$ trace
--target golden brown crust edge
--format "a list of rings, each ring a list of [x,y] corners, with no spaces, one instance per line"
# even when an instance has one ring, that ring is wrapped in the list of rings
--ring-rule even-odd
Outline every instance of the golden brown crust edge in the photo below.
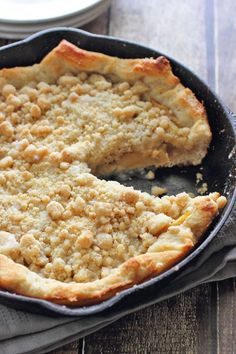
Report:
[[[139,256],[133,258],[124,263],[117,272],[105,278],[89,283],[79,283],[77,284],[65,283],[51,279],[44,279],[35,273],[31,272],[28,268],[14,262],[9,258],[0,254],[0,284],[2,288],[19,294],[51,301],[55,303],[73,306],[80,306],[98,303],[115,295],[120,291],[142,282],[163,272],[180,260],[191,247],[186,246],[185,251],[169,251]]]
[[[134,81],[142,77],[153,77],[156,84],[158,79],[162,85],[162,92],[172,88],[179,83],[179,79],[173,75],[169,62],[166,58],[162,57],[155,59],[122,59],[95,52],[87,51],[79,48],[65,40],[62,40],[40,63],[25,67],[5,68],[0,71],[0,77],[5,79],[9,83],[11,83],[18,88],[32,80],[44,81],[50,83],[55,82],[60,76],[69,71],[75,74],[81,71],[92,72],[97,72],[104,75],[109,74],[114,74],[126,81]]]
[[[110,275],[102,279],[87,283],[64,283],[56,280],[43,278],[21,265],[14,262],[9,258],[0,254],[0,287],[19,294],[51,301],[59,304],[63,304],[73,306],[80,306],[92,304],[100,302],[113,296],[118,292],[135,284],[140,283],[161,273],[168,269],[183,258],[191,249],[199,238],[207,228],[220,208],[225,205],[225,200],[219,199],[219,194],[215,193],[212,197],[208,196],[204,197],[198,197],[194,199],[194,208],[192,213],[184,222],[182,226],[192,230],[191,237],[184,237],[180,234],[178,237],[178,242],[168,243],[163,248],[163,244],[156,247],[157,252],[148,253],[131,258],[120,266]]]

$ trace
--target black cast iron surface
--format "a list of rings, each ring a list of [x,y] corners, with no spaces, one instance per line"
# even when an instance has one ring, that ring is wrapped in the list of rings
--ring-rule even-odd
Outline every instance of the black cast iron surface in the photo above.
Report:
[[[222,213],[217,217],[200,242],[185,259],[178,263],[178,272],[174,267],[160,275],[139,285],[123,291],[112,298],[96,305],[78,308],[71,308],[46,301],[13,294],[0,289],[0,298],[1,302],[15,308],[34,312],[54,315],[83,316],[94,314],[108,309],[118,303],[121,307],[123,301],[127,304],[149,296],[153,293],[157,293],[159,286],[164,287],[166,282],[171,281],[179,271],[191,263],[216,235],[228,217],[234,205],[236,197],[235,182],[235,133],[231,122],[235,117],[205,83],[200,80],[195,74],[172,58],[165,56],[170,60],[174,73],[181,79],[182,83],[193,91],[199,100],[204,102],[213,135],[212,142],[208,153],[201,166],[180,167],[159,169],[155,171],[156,179],[148,182],[142,175],[135,174],[125,179],[120,176],[111,177],[120,179],[124,184],[133,186],[137,189],[149,192],[152,185],[166,186],[168,194],[175,194],[183,191],[197,193],[196,172],[203,173],[203,180],[208,186],[208,192],[218,191],[228,198],[228,203]],[[71,28],[55,28],[40,32],[22,41],[0,48],[0,68],[31,65],[38,62],[63,39],[67,40],[84,49],[103,53],[124,58],[157,57],[164,54],[152,49],[119,39],[105,36],[94,35],[83,31]]]

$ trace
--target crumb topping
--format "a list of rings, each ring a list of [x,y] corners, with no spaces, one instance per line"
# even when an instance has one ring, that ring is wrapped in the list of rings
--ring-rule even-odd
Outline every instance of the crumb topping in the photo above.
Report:
[[[94,172],[98,166],[118,161],[124,154],[131,153],[142,154],[145,149],[145,157],[153,158],[168,159],[168,154],[172,153],[171,146],[187,149],[191,149],[194,139],[190,133],[191,127],[182,127],[177,124],[174,114],[167,108],[161,105],[148,96],[148,88],[145,83],[140,80],[132,84],[125,82],[118,82],[110,77],[97,74],[89,74],[82,72],[77,75],[69,73],[62,76],[53,85],[45,82],[31,82],[17,90],[13,85],[5,84],[0,91],[0,168],[4,169],[11,166],[28,169],[28,164],[37,163],[43,160],[49,161],[53,165],[65,170],[67,165],[75,161],[86,162]]]
[[[133,256],[146,253],[155,242],[160,233],[164,232],[184,211],[187,207],[190,199],[186,194],[180,194],[174,197],[155,198],[149,194],[136,191],[131,187],[122,186],[118,182],[101,180],[87,172],[80,166],[72,165],[64,173],[57,169],[44,167],[42,162],[41,166],[41,176],[35,176],[30,172],[15,170],[1,172],[0,177],[2,192],[0,196],[0,253],[8,255],[17,262],[25,265],[31,270],[38,273],[43,277],[56,279],[65,282],[87,282],[105,277],[114,269]]]

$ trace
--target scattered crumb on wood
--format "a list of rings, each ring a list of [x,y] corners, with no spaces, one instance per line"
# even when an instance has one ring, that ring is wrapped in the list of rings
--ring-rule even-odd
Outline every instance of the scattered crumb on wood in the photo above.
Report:
[[[145,179],[152,180],[155,178],[155,175],[153,171],[149,170],[146,175],[145,177],[147,178]]]
[[[151,193],[152,195],[157,197],[158,196],[165,194],[167,192],[166,188],[164,188],[157,186],[153,186],[151,189]]]

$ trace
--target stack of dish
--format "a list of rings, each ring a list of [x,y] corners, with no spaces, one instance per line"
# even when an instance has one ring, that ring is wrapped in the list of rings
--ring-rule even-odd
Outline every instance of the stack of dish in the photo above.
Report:
[[[0,36],[4,38],[13,39],[19,39],[24,38],[33,33],[48,28],[61,26],[76,27],[81,26],[91,21],[107,9],[111,2],[111,0],[83,0],[75,1],[53,0],[39,0],[35,1],[29,0],[0,0]]]

